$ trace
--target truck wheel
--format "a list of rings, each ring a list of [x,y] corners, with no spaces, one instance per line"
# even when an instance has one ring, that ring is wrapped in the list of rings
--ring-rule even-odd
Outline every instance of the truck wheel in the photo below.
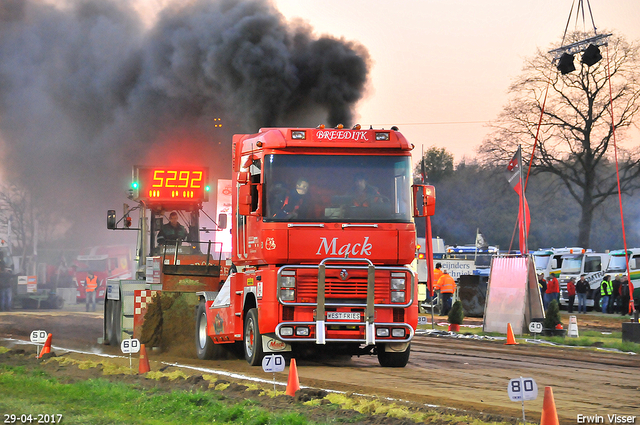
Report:
[[[122,340],[121,329],[121,299],[116,301],[112,301],[112,312],[111,327],[107,329],[110,345],[115,346],[119,346]]]
[[[113,301],[109,300],[105,300],[104,315],[104,334],[105,338],[104,343],[106,345],[110,345],[113,343],[110,341],[112,322],[113,324],[113,315],[112,311],[113,305]]]
[[[405,367],[408,362],[410,354],[410,344],[404,352],[386,352],[384,344],[378,346],[377,352],[379,364],[383,367]]]
[[[257,308],[253,308],[248,311],[245,319],[244,330],[244,344],[245,358],[250,365],[256,366],[261,364],[264,354],[262,348],[262,338],[259,329]]]
[[[204,302],[200,302],[197,309],[196,316],[196,321],[195,338],[197,355],[199,359],[204,360],[212,359],[214,352],[214,344],[207,332],[207,326],[206,305]]]
[[[64,300],[62,297],[56,296],[55,300],[54,301],[54,305],[55,309],[62,309],[64,306]]]

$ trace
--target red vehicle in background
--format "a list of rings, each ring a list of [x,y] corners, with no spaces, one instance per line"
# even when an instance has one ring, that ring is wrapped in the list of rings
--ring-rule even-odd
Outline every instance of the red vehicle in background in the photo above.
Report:
[[[88,274],[91,270],[97,277],[99,282],[96,296],[96,300],[104,300],[106,291],[106,285],[107,279],[131,279],[133,276],[133,247],[128,245],[114,245],[112,246],[98,246],[90,248],[85,254],[78,255],[72,266],[74,273],[73,279],[76,287],[76,302],[81,303],[86,301],[85,282]]]

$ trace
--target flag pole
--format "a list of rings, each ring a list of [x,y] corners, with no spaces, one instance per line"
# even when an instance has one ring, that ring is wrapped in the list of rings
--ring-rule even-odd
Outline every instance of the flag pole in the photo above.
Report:
[[[522,162],[521,145],[519,145],[518,149],[520,152],[519,159],[520,163],[518,168],[519,168],[520,179],[521,191],[522,196],[521,197],[522,224],[523,228],[522,229],[524,233],[523,235],[524,245],[524,252],[520,253],[523,255],[526,255],[528,250],[528,242],[527,238],[528,234],[527,229],[528,225],[527,220],[525,208],[525,196],[524,181],[522,173]]]

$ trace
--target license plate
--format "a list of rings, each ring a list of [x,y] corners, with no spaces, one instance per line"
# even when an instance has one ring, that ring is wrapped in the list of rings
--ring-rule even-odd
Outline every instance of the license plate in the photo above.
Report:
[[[355,312],[327,312],[327,319],[330,320],[355,320],[359,321],[360,319],[360,313]]]

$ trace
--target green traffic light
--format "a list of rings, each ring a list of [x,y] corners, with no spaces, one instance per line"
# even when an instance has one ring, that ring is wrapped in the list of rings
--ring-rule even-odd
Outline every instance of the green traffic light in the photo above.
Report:
[[[132,182],[132,187],[133,189],[137,189],[138,187],[138,182]]]
[[[208,185],[206,186],[205,187],[205,191],[208,192],[210,191],[210,186]]]

